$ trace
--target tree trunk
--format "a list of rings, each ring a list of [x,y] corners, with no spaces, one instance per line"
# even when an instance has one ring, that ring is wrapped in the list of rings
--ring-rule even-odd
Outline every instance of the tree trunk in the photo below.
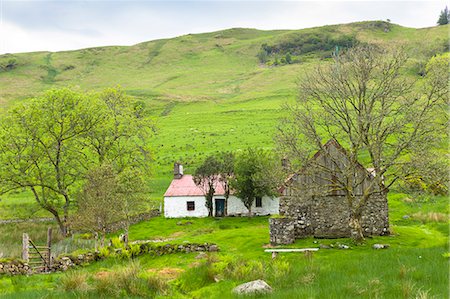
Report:
[[[102,232],[101,241],[100,246],[103,247],[104,247],[105,235],[107,234],[104,232]]]
[[[94,233],[95,239],[95,252],[98,252],[98,238],[99,240],[98,236],[98,233],[96,232]]]
[[[207,194],[206,199],[206,206],[208,210],[208,217],[212,217],[213,215],[213,195]]]
[[[128,224],[125,228],[124,237],[124,242],[125,248],[128,248],[128,235],[129,233],[128,228]]]
[[[67,237],[67,233],[68,233],[67,229],[67,225],[66,216],[62,221],[57,210],[54,208],[46,204],[46,202],[45,197],[41,202],[41,199],[37,191],[34,187],[35,186],[31,186],[30,188],[34,195],[36,201],[39,205],[42,208],[46,210],[51,213],[54,217],[59,227],[61,234],[65,237]]]
[[[59,217],[59,213],[54,209],[49,207],[45,207],[43,208],[52,213],[59,227],[61,234],[65,237],[67,237],[68,233],[67,222]]]
[[[358,244],[362,243],[365,239],[363,233],[362,225],[361,220],[361,214],[359,213],[351,213],[349,221],[349,224],[351,235],[352,240],[357,244]]]
[[[227,210],[228,202],[228,196],[225,196],[224,207],[224,216],[227,216],[228,214]]]
[[[253,216],[252,213],[252,208],[251,210],[252,206],[253,205],[249,205],[248,207],[247,205],[248,213],[248,217],[252,217]]]

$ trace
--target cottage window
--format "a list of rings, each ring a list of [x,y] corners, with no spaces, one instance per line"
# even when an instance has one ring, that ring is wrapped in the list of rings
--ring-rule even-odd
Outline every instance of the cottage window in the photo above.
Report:
[[[190,211],[194,211],[195,209],[195,202],[193,201],[187,201],[187,210]]]
[[[256,207],[262,207],[262,198],[260,197],[256,197]]]

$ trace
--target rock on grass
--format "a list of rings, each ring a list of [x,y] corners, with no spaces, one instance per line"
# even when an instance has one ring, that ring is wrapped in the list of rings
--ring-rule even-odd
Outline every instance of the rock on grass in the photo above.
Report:
[[[241,295],[264,294],[273,292],[272,291],[272,289],[265,281],[261,280],[257,280],[245,283],[238,286],[233,289],[233,293],[240,295]]]

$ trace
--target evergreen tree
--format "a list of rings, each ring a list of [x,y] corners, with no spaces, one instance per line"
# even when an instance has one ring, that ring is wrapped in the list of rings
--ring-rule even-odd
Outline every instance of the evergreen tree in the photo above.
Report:
[[[447,5],[444,10],[441,11],[439,18],[437,22],[438,25],[445,25],[449,23],[450,15]]]

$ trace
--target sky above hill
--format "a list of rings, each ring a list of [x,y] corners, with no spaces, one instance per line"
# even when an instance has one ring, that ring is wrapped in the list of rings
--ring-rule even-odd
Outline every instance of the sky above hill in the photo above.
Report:
[[[259,1],[255,0],[245,1],[169,1],[159,1],[143,0],[133,1],[49,0],[45,1],[35,0],[24,1],[12,0],[0,0],[0,54],[7,53],[38,51],[57,51],[109,45],[130,45],[150,40],[173,37],[190,33],[208,32],[235,27],[241,27],[261,29],[297,29],[334,24],[371,20],[384,20],[389,19],[394,23],[404,26],[418,28],[434,26],[441,10],[445,7],[447,1]]]

